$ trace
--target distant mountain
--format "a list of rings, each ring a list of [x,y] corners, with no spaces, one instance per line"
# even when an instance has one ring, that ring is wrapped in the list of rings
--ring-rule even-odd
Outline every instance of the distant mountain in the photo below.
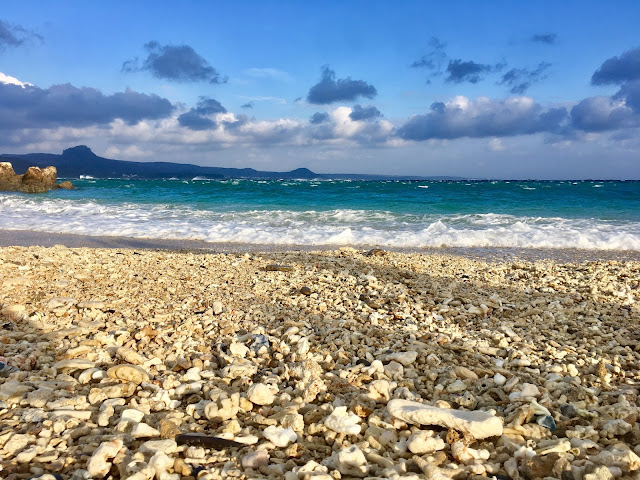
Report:
[[[241,168],[207,167],[190,164],[167,162],[135,162],[109,159],[97,156],[86,146],[82,145],[65,149],[61,155],[44,153],[16,154],[1,154],[0,161],[11,162],[16,173],[23,173],[31,166],[45,167],[51,165],[56,167],[60,178],[76,178],[83,174],[98,178],[139,178],[144,179],[167,178],[188,178],[201,177],[214,179],[231,178],[272,179],[338,179],[361,180],[462,180],[457,177],[425,177],[391,176],[360,174],[317,174],[306,168],[300,168],[286,172],[259,171],[251,168]]]

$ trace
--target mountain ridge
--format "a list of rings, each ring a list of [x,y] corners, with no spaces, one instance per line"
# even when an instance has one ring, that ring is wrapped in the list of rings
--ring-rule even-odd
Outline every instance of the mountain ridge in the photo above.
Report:
[[[24,171],[31,166],[45,167],[51,165],[58,169],[58,176],[62,178],[79,178],[82,174],[98,178],[138,178],[143,179],[176,178],[190,179],[196,177],[202,177],[214,179],[232,178],[257,179],[307,179],[394,180],[462,180],[462,177],[436,176],[405,176],[362,174],[319,174],[303,167],[284,172],[261,171],[252,168],[208,167],[185,163],[163,162],[138,162],[110,159],[98,156],[86,144],[64,149],[62,154],[40,153],[16,154],[0,154],[0,161],[11,162],[16,172]]]

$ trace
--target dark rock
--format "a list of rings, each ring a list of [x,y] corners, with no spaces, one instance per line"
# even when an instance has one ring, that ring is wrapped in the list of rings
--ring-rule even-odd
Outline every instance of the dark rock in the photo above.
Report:
[[[236,447],[240,448],[246,446],[245,444],[214,436],[194,434],[179,434],[175,439],[178,445],[201,446],[217,450],[221,450],[230,447]]]
[[[308,287],[306,286],[302,286],[304,287],[301,287],[299,291],[300,291],[301,294],[308,296],[312,294],[312,290]]]
[[[557,429],[556,424],[552,416],[548,415],[542,415],[544,416],[539,416],[536,421],[536,423],[548,429],[553,432]]]
[[[267,271],[273,271],[290,272],[294,270],[293,266],[288,265],[270,264],[265,267],[266,272]]]
[[[578,414],[576,409],[573,405],[569,404],[563,404],[560,409],[561,412],[565,417],[572,418],[576,417]]]
[[[364,253],[365,256],[383,256],[387,253],[385,250],[378,248],[374,248]]]

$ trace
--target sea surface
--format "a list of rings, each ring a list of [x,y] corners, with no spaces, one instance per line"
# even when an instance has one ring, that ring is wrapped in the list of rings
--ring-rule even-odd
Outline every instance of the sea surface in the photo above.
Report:
[[[0,193],[0,229],[88,235],[270,245],[343,245],[405,248],[462,247],[567,248],[640,251],[640,182],[618,181],[286,181],[179,179],[154,180],[95,179],[71,179],[77,188],[71,191],[60,190],[42,194]]]

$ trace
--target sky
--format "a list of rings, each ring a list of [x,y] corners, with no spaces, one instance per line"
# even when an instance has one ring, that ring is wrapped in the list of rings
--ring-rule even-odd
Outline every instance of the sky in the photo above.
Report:
[[[0,153],[60,152],[81,143],[104,157],[136,161],[166,161],[278,171],[306,167],[318,173],[363,173],[418,176],[449,175],[472,178],[605,179],[640,179],[640,4],[636,2],[548,1],[526,2],[498,1],[417,2],[357,1],[129,2],[39,1],[3,0],[0,6]]]

